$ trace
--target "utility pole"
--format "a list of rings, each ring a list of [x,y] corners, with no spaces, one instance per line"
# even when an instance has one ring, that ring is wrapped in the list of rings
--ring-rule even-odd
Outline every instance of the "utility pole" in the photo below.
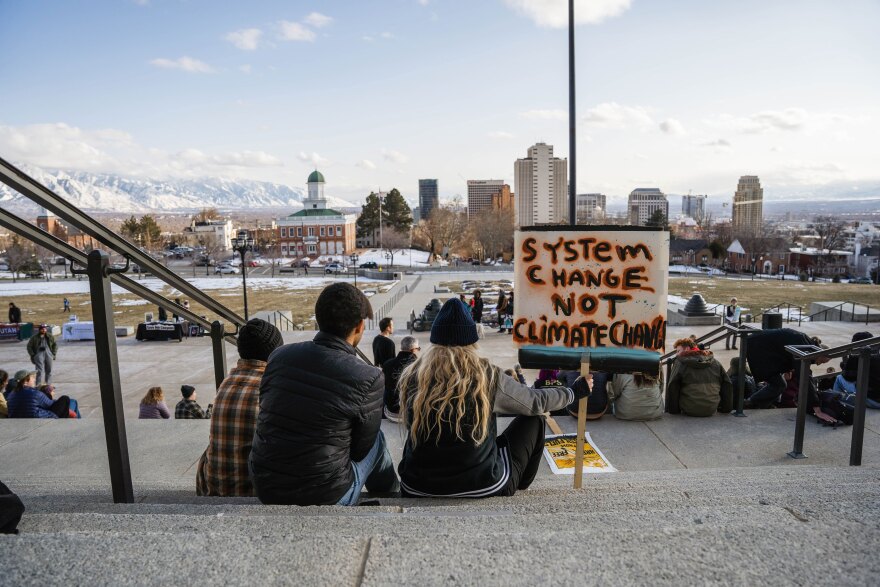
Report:
[[[574,0],[569,0],[569,145],[569,166],[569,224],[573,227],[576,223],[576,127],[575,104],[575,43]]]

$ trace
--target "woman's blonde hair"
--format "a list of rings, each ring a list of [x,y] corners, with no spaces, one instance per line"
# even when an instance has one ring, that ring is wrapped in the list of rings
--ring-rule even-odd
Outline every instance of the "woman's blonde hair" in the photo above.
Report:
[[[151,387],[146,394],[142,400],[140,404],[147,405],[155,405],[164,400],[164,395],[163,391],[161,387]]]
[[[435,434],[438,443],[442,424],[449,423],[454,428],[457,439],[464,440],[463,425],[471,424],[470,439],[479,446],[487,439],[493,406],[495,389],[499,379],[499,370],[486,359],[479,356],[475,345],[461,346],[433,345],[403,371],[399,380],[400,403],[413,446]],[[411,409],[412,421],[408,421]]]

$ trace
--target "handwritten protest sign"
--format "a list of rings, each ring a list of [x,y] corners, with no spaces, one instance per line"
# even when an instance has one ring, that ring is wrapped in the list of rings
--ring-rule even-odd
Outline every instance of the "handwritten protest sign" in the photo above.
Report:
[[[576,434],[547,435],[544,445],[544,455],[554,474],[574,474],[575,470],[576,440]],[[618,471],[608,461],[592,440],[589,433],[585,433],[584,454],[584,471],[588,473],[604,473]]]
[[[515,242],[516,282],[517,301],[512,340],[522,345],[641,348],[662,353],[665,343],[669,233],[662,230],[638,227],[581,226],[577,227],[529,227],[517,232]]]

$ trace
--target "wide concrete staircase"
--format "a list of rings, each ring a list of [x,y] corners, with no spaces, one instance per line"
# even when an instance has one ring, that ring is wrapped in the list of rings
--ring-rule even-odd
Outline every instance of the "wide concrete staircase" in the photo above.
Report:
[[[540,476],[531,490],[506,498],[461,501],[441,500],[379,499],[379,505],[352,508],[263,506],[253,499],[195,498],[191,483],[173,477],[136,487],[137,504],[113,505],[107,485],[91,477],[15,478],[15,486],[28,507],[19,536],[0,536],[0,585],[244,584],[365,585],[503,584],[508,585],[561,584],[678,584],[877,585],[880,571],[880,469],[868,467],[771,466],[765,467],[615,473],[587,478],[584,490],[571,490],[570,478]]]

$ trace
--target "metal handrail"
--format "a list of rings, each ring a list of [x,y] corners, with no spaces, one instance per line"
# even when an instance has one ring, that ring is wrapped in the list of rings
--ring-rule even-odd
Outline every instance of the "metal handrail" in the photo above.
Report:
[[[87,255],[54,235],[44,231],[32,224],[4,209],[0,208],[0,225],[63,257],[84,267],[87,265]],[[109,277],[113,283],[144,299],[184,317],[191,322],[210,330],[211,322],[189,310],[182,307],[169,299],[121,273],[112,273]],[[225,339],[232,344],[236,344],[236,338],[231,335],[226,335]]]
[[[840,310],[847,305],[851,305],[851,317],[850,322],[856,322],[856,305],[865,305],[865,324],[869,324],[870,320],[870,315],[871,307],[868,303],[863,304],[855,301],[848,300],[839,303],[833,306],[816,312],[807,316],[811,321],[813,317],[821,314],[827,317],[827,313],[834,310]]]
[[[804,308],[795,304],[788,302],[780,302],[780,303],[765,309],[753,316],[756,318],[774,310],[781,310],[784,305],[786,308],[786,323],[791,323],[791,317],[790,315],[792,307],[800,310],[797,320],[799,327],[802,323]]]
[[[810,369],[811,360],[821,356],[829,358],[853,354],[848,351],[858,350],[858,360],[856,390],[856,403],[854,412],[850,456],[850,466],[861,466],[867,398],[871,360],[879,360],[872,349],[880,344],[880,336],[877,336],[827,349],[818,348],[814,345],[786,345],[785,349],[800,362],[798,403],[793,448],[787,455],[798,460],[806,457],[803,452],[803,446],[809,389],[812,377]]]
[[[0,158],[0,181],[22,194],[35,203],[53,212],[59,217],[116,252],[137,263],[141,268],[145,268],[157,278],[180,291],[229,322],[239,327],[246,322],[243,318],[201,290],[197,288],[142,251],[134,244],[123,238],[44,186],[4,159]]]

